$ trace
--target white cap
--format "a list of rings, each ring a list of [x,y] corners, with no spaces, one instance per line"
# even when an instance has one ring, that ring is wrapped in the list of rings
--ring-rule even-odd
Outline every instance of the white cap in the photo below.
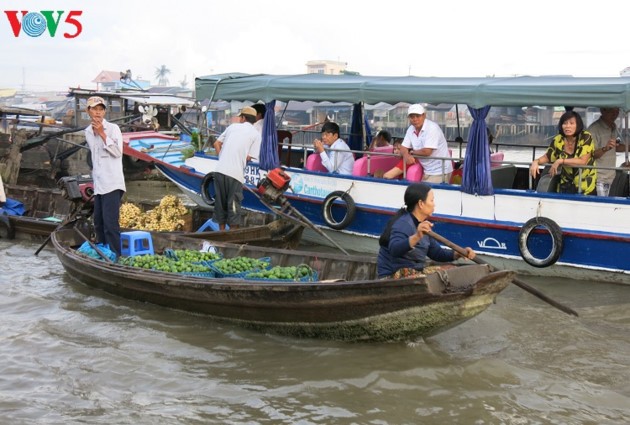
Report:
[[[421,115],[425,113],[426,112],[424,107],[420,104],[412,104],[411,106],[410,104],[408,111],[408,115],[415,114]]]

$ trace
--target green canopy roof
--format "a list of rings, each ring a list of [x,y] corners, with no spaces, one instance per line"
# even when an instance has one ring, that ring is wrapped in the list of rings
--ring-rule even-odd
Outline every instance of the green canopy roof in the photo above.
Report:
[[[307,74],[299,75],[269,75],[223,74],[198,77],[195,81],[197,99],[252,101],[321,101],[375,104],[379,102],[394,104],[398,102],[438,104],[442,103],[465,104],[475,108],[486,106],[549,106],[618,107],[630,111],[630,77],[580,78],[563,76],[478,78],[400,77],[380,77],[374,76]]]

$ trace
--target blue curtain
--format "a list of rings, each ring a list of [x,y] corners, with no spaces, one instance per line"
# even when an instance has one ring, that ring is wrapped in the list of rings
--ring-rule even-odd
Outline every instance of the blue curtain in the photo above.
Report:
[[[351,133],[348,140],[348,144],[351,150],[362,151],[363,149],[363,123],[364,123],[362,111],[362,107],[361,103],[355,103],[353,109],[352,118],[350,132]]]
[[[266,104],[266,110],[263,127],[261,148],[259,161],[261,170],[271,170],[280,166],[280,162],[278,154],[278,139],[275,118],[275,99]]]
[[[469,106],[469,110],[473,118],[473,122],[470,128],[464,164],[462,179],[462,189],[465,193],[481,195],[491,195],[494,193],[492,185],[490,170],[490,151],[488,139],[487,127],[485,121],[490,109],[490,105],[479,109],[474,109]]]

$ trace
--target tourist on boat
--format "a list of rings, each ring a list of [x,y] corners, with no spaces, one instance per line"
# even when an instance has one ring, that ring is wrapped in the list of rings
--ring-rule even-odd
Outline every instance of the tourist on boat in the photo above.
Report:
[[[619,114],[619,108],[613,107],[600,107],[601,114],[600,118],[594,122],[588,127],[588,131],[592,134],[595,144],[595,148],[593,155],[598,166],[596,188],[598,196],[608,196],[610,188],[616,174],[616,170],[602,169],[598,167],[616,167],[616,152],[625,152],[625,145],[617,142],[617,127],[615,122]]]
[[[427,258],[440,262],[450,262],[462,256],[456,252],[442,248],[438,242],[425,233],[431,231],[433,224],[427,220],[435,210],[434,193],[429,185],[422,183],[413,183],[407,187],[404,196],[405,207],[401,208],[395,216],[390,219],[380,237],[379,242],[380,247],[377,262],[378,278],[397,278],[408,277],[422,274]],[[476,255],[472,248],[466,247],[467,259],[474,259]]]
[[[390,146],[392,139],[391,135],[388,131],[384,130],[379,130],[368,147],[368,151],[374,151],[375,148],[380,148]]]
[[[254,123],[254,127],[262,134],[265,114],[266,112],[266,108],[265,104],[257,103],[252,105],[252,106],[256,111],[257,113],[256,118],[256,122]]]
[[[261,134],[254,128],[257,112],[253,107],[243,107],[238,116],[239,122],[231,124],[218,138],[214,145],[219,158],[214,173],[215,204],[214,209],[214,220],[219,226],[219,230],[225,230],[227,223],[232,229],[240,227],[241,204],[243,197],[243,185],[245,181],[244,171],[247,161],[259,158],[261,143]]]
[[[408,117],[411,124],[407,130],[401,148],[403,158],[398,165],[387,172],[384,177],[390,179],[395,178],[403,174],[404,164],[408,166],[415,164],[417,159],[412,155],[420,156],[419,160],[423,168],[423,176],[422,181],[429,183],[436,183],[449,182],[453,169],[451,161],[443,161],[439,159],[432,159],[432,157],[444,158],[450,156],[446,139],[438,124],[426,118],[426,110],[421,104],[412,104],[408,110]]]
[[[105,120],[106,104],[102,97],[94,96],[87,99],[87,112],[91,119],[91,123],[85,130],[85,138],[91,153],[92,167],[92,174],[94,189],[94,204],[93,219],[97,242],[108,245],[110,250],[114,252],[119,257],[121,253],[120,230],[119,219],[121,199],[126,190],[122,164],[123,154],[123,140],[120,128],[116,125]]]
[[[560,173],[559,193],[580,193],[587,195],[594,194],[596,189],[597,169],[587,169],[575,168],[571,166],[594,165],[593,153],[595,149],[595,144],[591,133],[584,129],[583,121],[578,113],[572,110],[564,113],[559,120],[558,128],[559,134],[555,136],[545,154],[533,161],[530,167],[530,173],[533,178],[538,177],[540,165],[551,164],[549,173],[552,177]],[[581,191],[577,191],[581,180]]]
[[[345,141],[339,138],[340,129],[337,123],[328,121],[323,124],[321,134],[321,139],[315,139],[313,143],[314,149],[320,156],[322,164],[329,172],[344,175],[351,175],[355,161],[353,155]],[[325,147],[331,148],[327,151]]]

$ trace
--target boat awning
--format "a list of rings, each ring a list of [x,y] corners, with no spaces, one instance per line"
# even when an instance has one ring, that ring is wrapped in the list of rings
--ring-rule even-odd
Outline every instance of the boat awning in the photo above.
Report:
[[[417,77],[412,76],[388,77],[349,75],[304,74],[300,75],[266,75],[222,74],[199,77],[195,79],[197,99],[253,101],[321,101],[375,104],[382,102],[393,104],[400,102],[438,104],[442,103],[465,104],[477,109],[486,106],[533,106],[618,107],[630,111],[630,77],[595,77],[539,76],[464,78]]]
[[[164,95],[148,95],[144,96],[134,95],[123,95],[119,97],[141,104],[146,105],[161,105],[184,106],[191,107],[195,105],[195,99],[184,98],[176,96]]]

